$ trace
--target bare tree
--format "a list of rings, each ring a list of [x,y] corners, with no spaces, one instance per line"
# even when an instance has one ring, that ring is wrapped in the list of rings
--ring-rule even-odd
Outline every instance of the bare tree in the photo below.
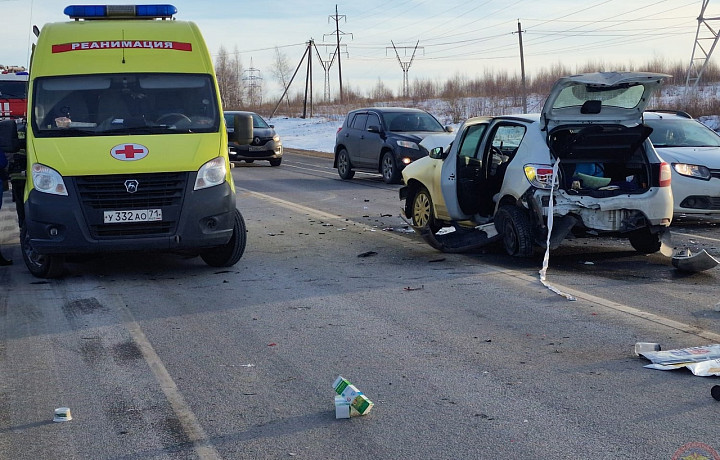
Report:
[[[394,98],[393,91],[385,85],[383,81],[379,77],[376,84],[371,90],[370,95],[371,99],[376,101],[391,100]]]
[[[228,54],[224,47],[221,44],[215,62],[215,70],[218,82],[222,106],[227,109],[230,107],[229,99],[231,95],[232,89],[231,90],[233,77],[231,74],[230,66],[228,60]]]
[[[243,96],[246,91],[246,84],[242,77],[244,70],[242,63],[240,59],[240,54],[236,44],[229,64],[234,68],[234,77],[235,87],[234,98],[235,98],[233,107],[242,108],[244,104],[244,100]]]
[[[234,54],[229,54],[221,44],[215,63],[215,67],[223,108],[227,110],[241,108],[243,104],[244,82],[241,78],[243,70],[238,51],[236,46]]]
[[[293,69],[288,60],[287,56],[280,51],[278,47],[275,47],[275,56],[274,63],[271,74],[281,85],[283,93],[286,89],[292,75]],[[288,95],[286,91],[285,95],[286,104],[289,108],[290,103]]]

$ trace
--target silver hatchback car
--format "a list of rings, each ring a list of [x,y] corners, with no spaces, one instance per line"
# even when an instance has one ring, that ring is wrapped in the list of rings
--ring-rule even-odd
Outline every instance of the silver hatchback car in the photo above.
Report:
[[[408,165],[403,171],[404,186],[400,191],[400,198],[405,201],[405,214],[427,242],[441,251],[460,252],[501,239],[508,254],[516,256],[531,256],[535,247],[556,247],[569,235],[614,235],[628,238],[634,249],[642,253],[657,252],[661,246],[660,238],[670,224],[673,213],[670,166],[661,159],[648,139],[652,129],[642,124],[642,113],[650,95],[668,75],[630,72],[601,72],[564,77],[556,82],[540,114],[471,118],[462,124],[450,146],[446,139],[429,137],[422,142],[431,154]]]

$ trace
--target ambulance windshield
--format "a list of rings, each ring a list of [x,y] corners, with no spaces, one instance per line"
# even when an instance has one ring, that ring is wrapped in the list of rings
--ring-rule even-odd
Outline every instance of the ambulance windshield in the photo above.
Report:
[[[199,133],[218,132],[220,119],[213,81],[209,75],[195,74],[110,74],[37,78],[34,84],[32,127],[37,137],[98,136],[106,135]]]

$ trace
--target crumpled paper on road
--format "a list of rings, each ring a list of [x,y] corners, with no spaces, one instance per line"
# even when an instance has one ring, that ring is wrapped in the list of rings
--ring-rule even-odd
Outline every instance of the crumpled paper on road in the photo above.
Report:
[[[707,346],[661,351],[650,351],[639,354],[653,363],[643,366],[647,368],[661,370],[672,370],[686,367],[696,376],[720,376],[720,344],[712,344]]]

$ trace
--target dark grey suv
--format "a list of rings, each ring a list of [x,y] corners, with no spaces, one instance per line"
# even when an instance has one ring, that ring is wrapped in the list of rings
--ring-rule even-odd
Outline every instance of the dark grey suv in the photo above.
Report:
[[[282,163],[283,148],[280,137],[274,130],[274,125],[269,125],[258,113],[243,111],[225,111],[224,113],[228,134],[232,134],[234,130],[233,123],[233,118],[235,114],[247,115],[251,115],[253,119],[253,141],[248,145],[238,144],[229,140],[229,157],[230,161],[238,161],[242,160],[249,164],[257,160],[268,160],[271,166],[278,166]]]
[[[380,173],[386,183],[399,183],[402,169],[413,161],[427,155],[426,151],[419,146],[420,140],[429,135],[453,131],[451,127],[444,127],[437,119],[427,112],[419,109],[395,107],[377,107],[360,109],[349,112],[336,136],[335,155],[334,165],[342,179],[351,179],[357,170]]]

